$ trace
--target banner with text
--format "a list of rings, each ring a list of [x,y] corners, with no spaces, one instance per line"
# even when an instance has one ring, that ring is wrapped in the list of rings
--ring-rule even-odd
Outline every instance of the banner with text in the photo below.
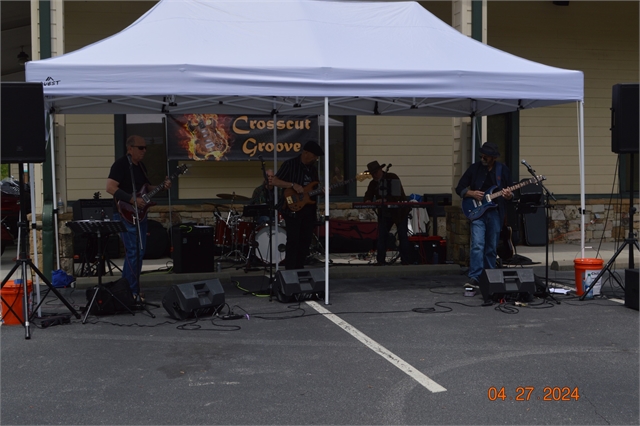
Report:
[[[220,161],[236,161],[258,159],[259,154],[268,159],[273,156],[274,145],[273,141],[274,125],[277,130],[277,141],[275,145],[278,155],[278,160],[285,160],[300,154],[305,143],[310,140],[318,140],[318,116],[287,116],[277,117],[275,124],[271,116],[208,114],[186,114],[182,115],[167,115],[167,129],[168,157],[173,160]]]

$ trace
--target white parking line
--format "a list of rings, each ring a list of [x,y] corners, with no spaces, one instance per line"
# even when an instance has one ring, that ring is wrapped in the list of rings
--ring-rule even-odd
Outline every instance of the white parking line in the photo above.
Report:
[[[307,301],[306,303],[318,312],[322,314],[344,330],[360,341],[365,345],[411,377],[427,389],[433,393],[446,391],[446,389],[385,348],[336,315],[333,314],[318,303],[313,301]]]

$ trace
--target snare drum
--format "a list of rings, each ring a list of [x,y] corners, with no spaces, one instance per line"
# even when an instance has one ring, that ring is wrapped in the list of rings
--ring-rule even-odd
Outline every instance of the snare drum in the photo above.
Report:
[[[272,226],[271,233],[271,249],[269,249],[269,225],[260,227],[256,230],[255,239],[257,245],[256,256],[266,263],[272,263],[272,257],[279,263],[285,259],[286,252],[285,251],[287,237],[286,236],[286,231],[282,228],[278,226],[276,234],[276,228]],[[271,256],[273,252],[275,256]]]

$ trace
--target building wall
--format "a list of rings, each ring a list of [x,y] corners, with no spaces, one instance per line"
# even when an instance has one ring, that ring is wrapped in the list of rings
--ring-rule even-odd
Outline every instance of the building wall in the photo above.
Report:
[[[66,193],[59,193],[63,200],[73,200],[91,198],[95,192],[101,192],[103,197],[109,197],[105,190],[106,182],[110,167],[115,158],[114,135],[114,115],[95,115],[69,114],[57,117],[58,150],[66,153]],[[151,8],[156,3],[148,1],[66,1],[64,5],[64,28],[65,52],[67,53],[103,39],[124,29]],[[60,184],[59,189],[65,189]]]
[[[488,44],[504,51],[552,66],[584,71],[585,83],[584,120],[585,128],[585,177],[587,194],[609,194],[612,190],[616,168],[617,155],[611,152],[610,117],[612,86],[618,83],[638,82],[639,69],[639,3],[626,1],[614,2],[571,1],[568,6],[556,6],[550,1],[520,1],[516,2],[490,1],[488,5]],[[520,155],[540,173],[546,175],[548,187],[557,194],[578,194],[580,190],[577,127],[577,109],[575,103],[561,106],[522,111],[520,127]],[[521,176],[528,173],[521,167]],[[617,184],[613,190],[617,192]]]

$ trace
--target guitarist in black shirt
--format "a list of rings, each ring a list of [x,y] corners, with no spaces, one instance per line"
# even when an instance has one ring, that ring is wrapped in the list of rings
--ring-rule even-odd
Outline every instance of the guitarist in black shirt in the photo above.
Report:
[[[313,233],[313,229],[317,220],[317,203],[309,203],[295,212],[284,207],[282,213],[285,219],[287,239],[286,246],[285,266],[287,270],[304,268],[304,262],[309,254]],[[300,194],[304,194],[304,187],[319,180],[318,175],[318,170],[316,165],[318,158],[324,154],[320,146],[314,141],[309,141],[304,146],[301,154],[284,162],[274,177],[270,177],[270,184],[283,189],[291,188]]]
[[[156,189],[156,186],[151,186],[147,176],[146,168],[142,162],[147,148],[145,139],[140,136],[132,135],[126,140],[127,155],[115,161],[111,167],[105,190],[114,197],[116,208],[113,219],[122,221],[127,231],[121,234],[126,253],[123,269],[123,277],[126,278],[135,297],[140,293],[138,279],[142,266],[142,261],[146,246],[147,226],[148,222],[144,214],[139,224],[139,232],[134,220],[127,222],[118,209],[118,202],[137,206],[139,211],[145,207],[146,203],[143,197],[139,195],[139,191],[146,184],[149,191]],[[162,185],[166,189],[171,188],[171,181],[167,178]],[[131,178],[132,173],[134,178],[135,188],[138,194],[134,194]]]
[[[508,186],[512,184],[510,171],[505,164],[498,162],[497,159],[500,155],[498,147],[495,143],[485,142],[480,149],[480,162],[473,163],[465,172],[460,179],[456,188],[456,192],[463,200],[467,197],[479,202],[483,201],[486,191],[493,187],[502,190],[502,196],[496,199],[497,207],[488,209],[480,217],[472,219],[470,223],[470,262],[467,286],[479,288],[479,278],[483,270],[496,268],[497,243],[504,218],[505,207],[503,201],[512,199],[513,195]],[[490,300],[485,301],[488,305]]]

